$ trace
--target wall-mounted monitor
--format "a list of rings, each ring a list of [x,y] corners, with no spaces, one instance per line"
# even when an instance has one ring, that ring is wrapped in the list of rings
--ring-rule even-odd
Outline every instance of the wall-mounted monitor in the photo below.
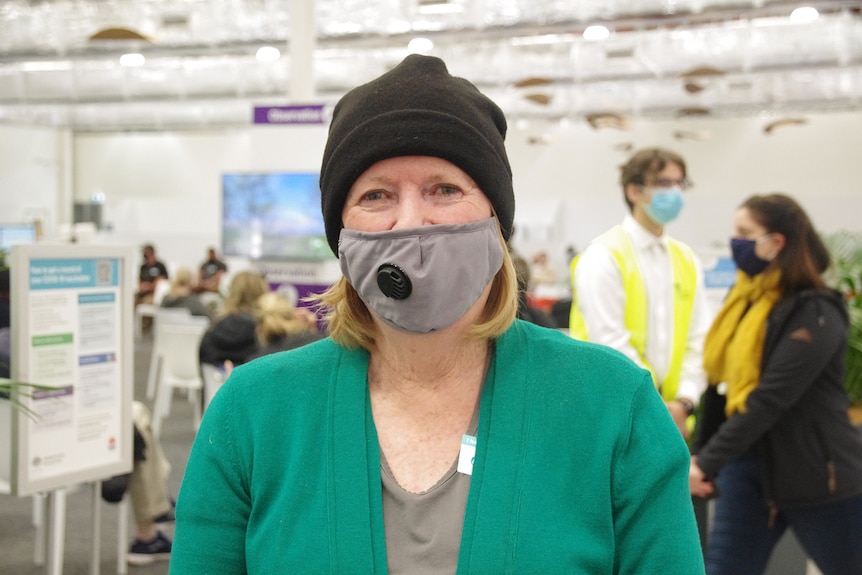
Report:
[[[326,241],[320,202],[319,177],[318,173],[227,173],[222,175],[223,199],[223,217],[222,250],[224,255],[269,260],[317,260],[334,258]]]
[[[36,226],[31,223],[0,223],[0,249],[8,252],[13,245],[34,243],[37,239]]]

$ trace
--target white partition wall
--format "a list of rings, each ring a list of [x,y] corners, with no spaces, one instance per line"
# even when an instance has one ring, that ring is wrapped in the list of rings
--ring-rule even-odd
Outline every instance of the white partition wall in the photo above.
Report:
[[[668,230],[700,251],[722,249],[727,240],[734,207],[748,194],[775,190],[792,194],[805,206],[821,230],[858,229],[857,215],[862,207],[862,165],[857,158],[862,146],[862,112],[800,114],[807,122],[766,133],[763,129],[776,118],[760,117],[655,121],[635,118],[629,130],[594,129],[585,122],[511,121],[506,142],[514,174],[517,201],[515,245],[525,254],[547,248],[553,264],[562,266],[563,250],[568,243],[580,247],[621,218],[626,209],[618,183],[618,168],[635,148],[658,145],[675,149],[688,160],[690,176],[696,185],[687,196],[685,212]],[[112,229],[95,240],[138,245],[152,240],[169,266],[197,266],[207,246],[220,244],[221,200],[220,174],[227,171],[318,171],[327,132],[326,126],[261,126],[214,132],[77,133],[66,147],[65,133],[44,128],[0,127],[0,206],[8,218],[21,219],[37,211],[54,214],[57,223],[68,222],[72,201],[87,202],[96,194],[104,194],[103,219]],[[72,198],[66,192],[65,178],[71,178]]]
[[[72,212],[71,175],[71,137],[68,131],[45,127],[0,125],[0,222],[32,222],[39,219],[47,236],[55,233],[59,223],[70,221]]]
[[[775,118],[698,119],[658,121],[634,120],[629,130],[595,130],[585,122],[510,121],[507,145],[514,175],[517,202],[515,243],[524,254],[547,248],[554,263],[561,266],[565,244],[580,246],[620,219],[626,210],[618,182],[618,168],[635,148],[664,145],[685,156],[695,187],[686,197],[686,210],[669,231],[700,250],[725,246],[734,208],[747,194],[779,190],[797,196],[823,231],[859,228],[856,215],[862,207],[862,164],[856,158],[862,147],[862,113],[805,114],[806,124],[785,127],[767,134],[763,128]],[[79,134],[74,138],[75,200],[85,201],[95,192],[105,193],[104,220],[113,226],[115,236],[135,242],[154,241],[163,257],[176,265],[193,265],[201,259],[206,245],[220,243],[221,199],[220,174],[228,170],[318,171],[327,130],[325,126],[268,126],[213,133],[135,133]]]
[[[185,266],[195,268],[205,257],[206,247],[220,245],[222,214],[222,174],[228,172],[318,172],[327,130],[326,125],[286,127],[269,126],[222,132],[170,133],[81,134],[75,138],[75,179],[76,199],[84,200],[96,191],[105,194],[104,219],[113,229],[110,236],[125,243],[136,245],[153,242],[161,259],[170,267]],[[232,272],[242,263],[228,261]]]

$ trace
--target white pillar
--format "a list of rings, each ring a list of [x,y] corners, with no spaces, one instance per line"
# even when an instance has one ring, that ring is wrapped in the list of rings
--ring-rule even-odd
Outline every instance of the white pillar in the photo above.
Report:
[[[313,65],[314,52],[316,44],[316,29],[314,9],[314,0],[290,0],[290,24],[289,47],[290,58],[289,97],[290,101],[309,102],[313,100],[315,96]]]

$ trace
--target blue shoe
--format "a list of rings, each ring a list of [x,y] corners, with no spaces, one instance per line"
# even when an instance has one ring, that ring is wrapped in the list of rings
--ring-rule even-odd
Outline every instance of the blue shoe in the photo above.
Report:
[[[128,564],[137,566],[147,565],[160,560],[169,560],[172,546],[171,541],[166,538],[161,532],[158,532],[155,538],[150,541],[143,541],[139,539],[134,539],[127,557]]]

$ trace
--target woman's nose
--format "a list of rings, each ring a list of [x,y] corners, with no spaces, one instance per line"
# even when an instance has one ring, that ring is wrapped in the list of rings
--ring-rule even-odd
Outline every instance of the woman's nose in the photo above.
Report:
[[[401,197],[396,215],[396,220],[392,229],[401,229],[418,227],[432,223],[429,211],[429,207],[422,201],[421,197],[418,198],[411,195]]]

